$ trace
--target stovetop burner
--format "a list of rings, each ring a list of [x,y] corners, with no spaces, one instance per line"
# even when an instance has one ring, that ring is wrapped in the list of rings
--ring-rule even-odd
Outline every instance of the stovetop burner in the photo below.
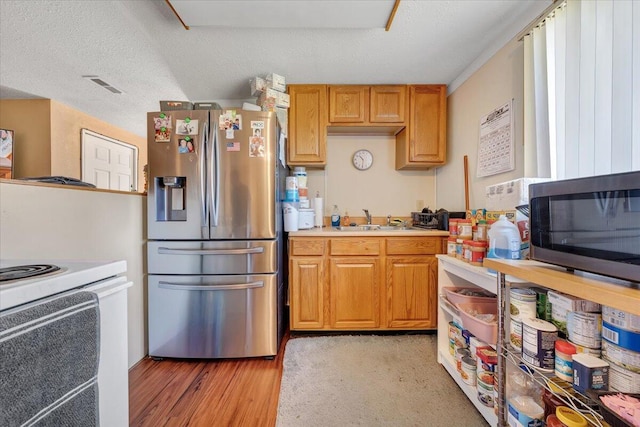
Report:
[[[0,282],[27,278],[35,276],[38,276],[54,272],[60,270],[59,266],[48,264],[35,264],[31,265],[24,265],[5,268],[0,268]]]

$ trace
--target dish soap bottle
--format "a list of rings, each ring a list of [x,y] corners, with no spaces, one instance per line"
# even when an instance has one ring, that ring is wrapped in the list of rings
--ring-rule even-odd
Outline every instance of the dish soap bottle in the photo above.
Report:
[[[337,205],[334,205],[333,211],[331,217],[331,225],[335,227],[341,226],[340,225],[340,212]]]
[[[350,217],[347,210],[346,212],[345,210],[345,216],[343,218],[343,222],[344,226],[349,226],[350,224]]]

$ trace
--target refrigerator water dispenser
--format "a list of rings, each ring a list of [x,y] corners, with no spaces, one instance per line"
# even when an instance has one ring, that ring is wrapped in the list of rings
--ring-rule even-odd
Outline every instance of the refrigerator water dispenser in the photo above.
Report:
[[[185,189],[186,185],[186,177],[166,176],[164,177],[155,177],[156,209],[156,221],[186,221]]]

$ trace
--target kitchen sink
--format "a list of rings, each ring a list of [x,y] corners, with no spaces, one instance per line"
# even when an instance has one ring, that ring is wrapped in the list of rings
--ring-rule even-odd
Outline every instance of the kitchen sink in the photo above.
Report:
[[[332,227],[337,231],[352,231],[356,232],[365,231],[401,231],[420,230],[417,228],[406,226],[394,226],[372,225],[359,225],[357,226],[342,226]]]

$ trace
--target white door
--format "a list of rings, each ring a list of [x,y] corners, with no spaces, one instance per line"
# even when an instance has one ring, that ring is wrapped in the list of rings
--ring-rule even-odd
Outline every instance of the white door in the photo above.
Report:
[[[83,129],[82,134],[82,180],[95,185],[98,188],[125,191],[137,191],[137,169],[138,147]]]

